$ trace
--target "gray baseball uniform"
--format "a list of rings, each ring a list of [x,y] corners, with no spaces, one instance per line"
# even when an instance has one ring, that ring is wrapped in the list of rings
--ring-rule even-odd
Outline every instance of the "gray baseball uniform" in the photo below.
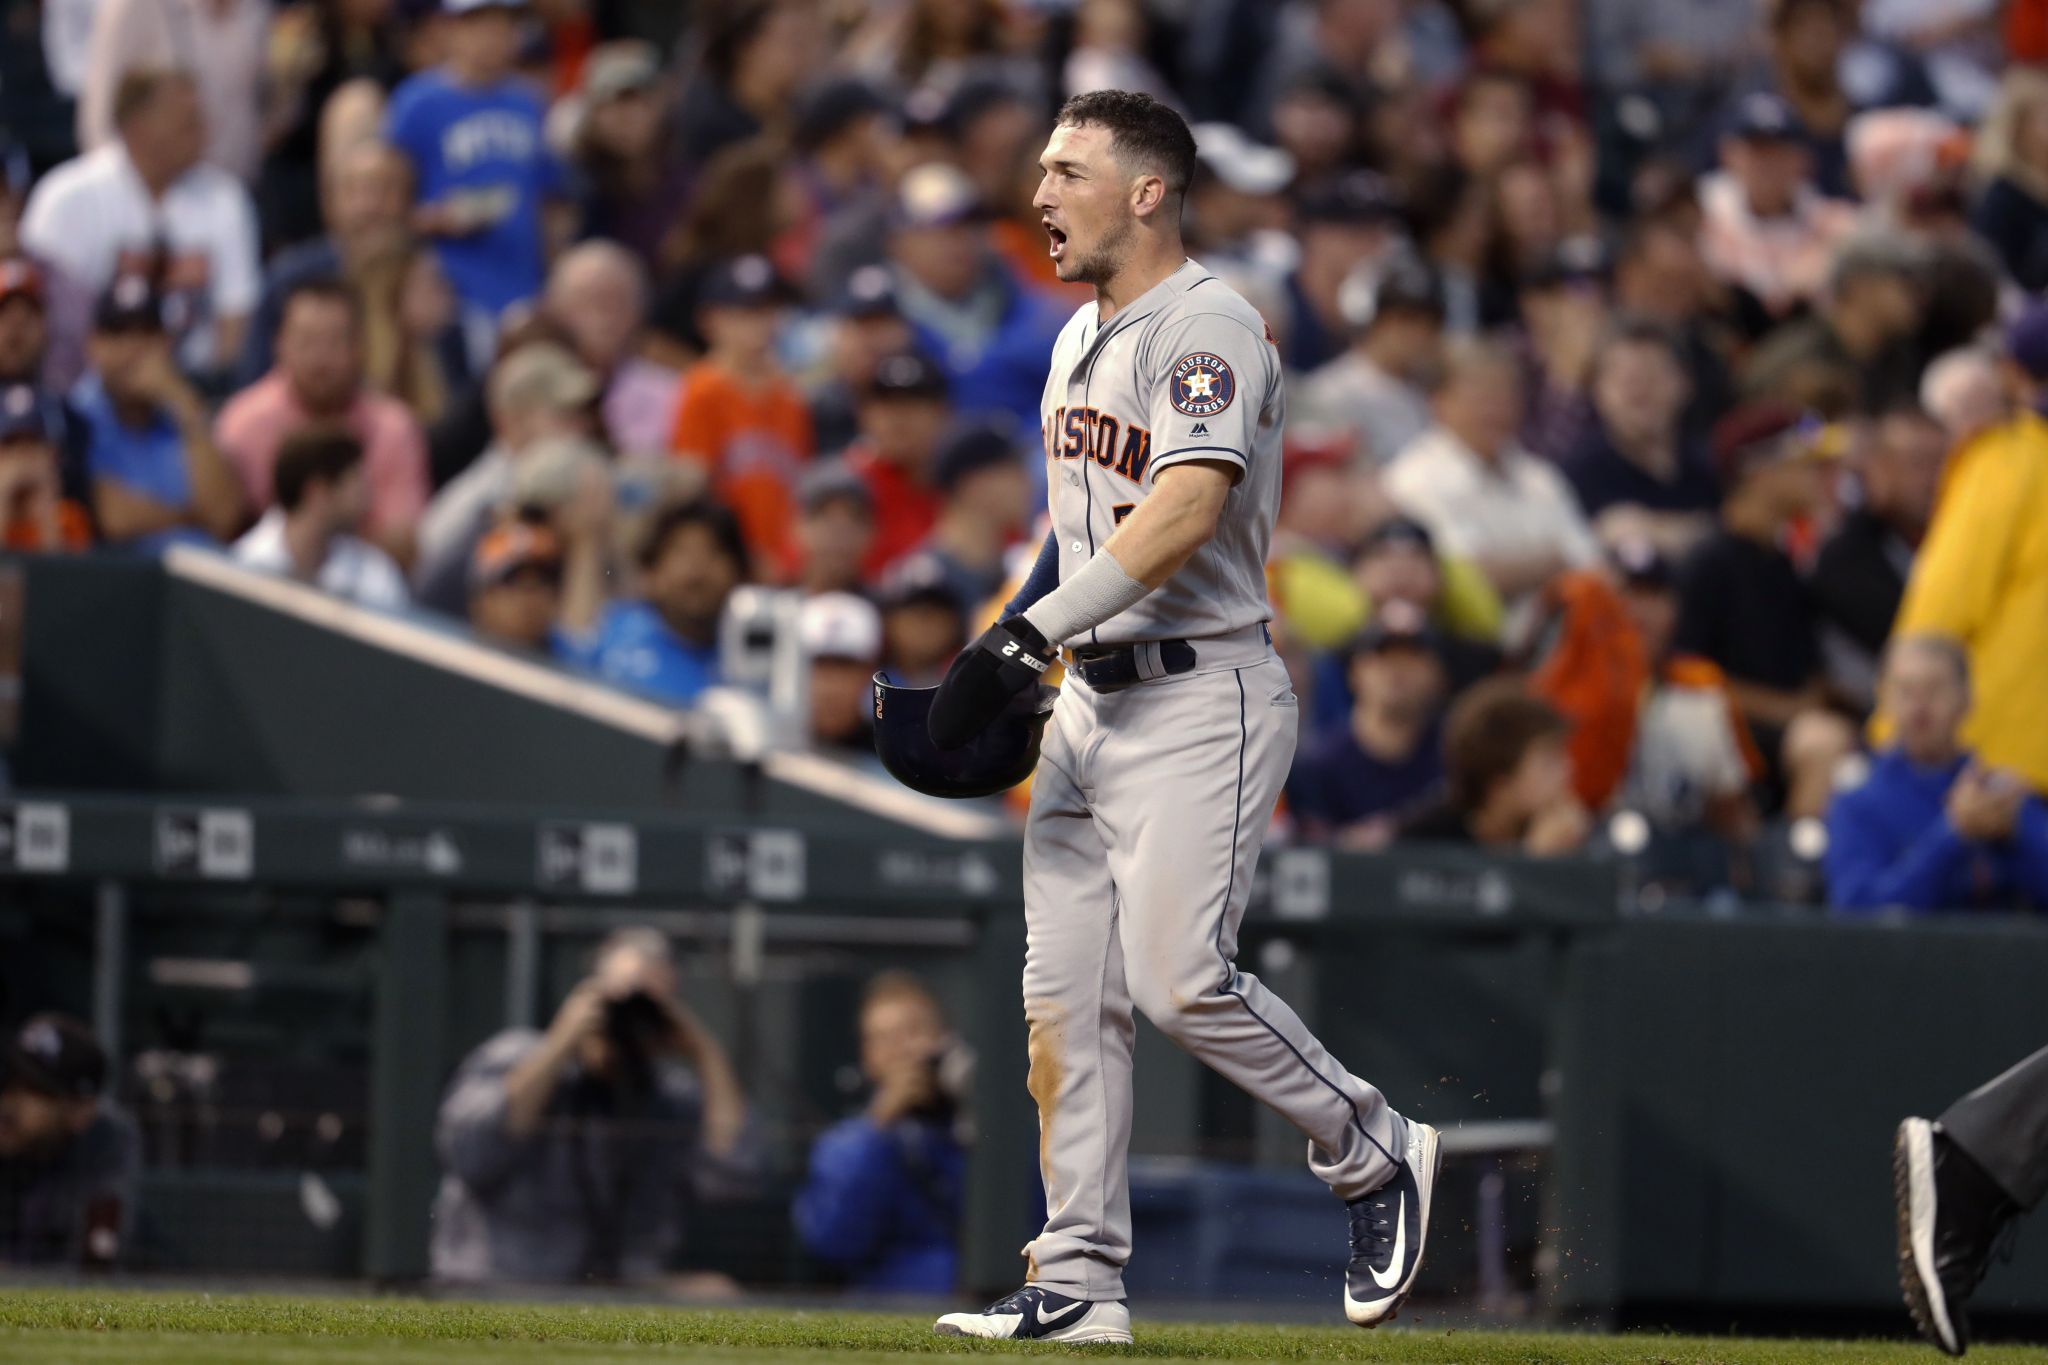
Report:
[[[1214,537],[1160,589],[1092,633],[1093,644],[1139,644],[1140,683],[1109,692],[1093,690],[1070,669],[1044,737],[1025,834],[1024,873],[1028,937],[1023,984],[1049,1221],[1028,1249],[1028,1282],[1088,1300],[1119,1300],[1131,1237],[1126,1155],[1131,1122],[1133,1005],[1185,1049],[1294,1123],[1309,1139],[1309,1166],[1342,1197],[1353,1198],[1384,1184],[1406,1142],[1405,1124],[1376,1090],[1338,1065],[1285,1004],[1232,964],[1256,858],[1295,749],[1298,705],[1263,625],[1270,615],[1263,568],[1280,498],[1284,398],[1280,360],[1257,311],[1192,260],[1102,325],[1091,302],[1060,333],[1042,403],[1050,507],[1064,576],[1095,552],[1166,467],[1188,460],[1220,461],[1240,469]],[[1191,642],[1194,669],[1166,676],[1155,641]]]

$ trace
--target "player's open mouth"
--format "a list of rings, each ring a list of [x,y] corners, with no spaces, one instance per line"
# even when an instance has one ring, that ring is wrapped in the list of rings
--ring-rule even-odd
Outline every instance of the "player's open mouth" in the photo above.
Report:
[[[1052,259],[1058,260],[1063,256],[1067,243],[1067,237],[1065,233],[1048,222],[1045,226],[1050,239],[1049,254]]]

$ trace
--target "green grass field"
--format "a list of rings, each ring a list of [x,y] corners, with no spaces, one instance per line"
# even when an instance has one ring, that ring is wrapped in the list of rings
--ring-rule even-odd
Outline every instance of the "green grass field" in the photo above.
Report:
[[[1137,1323],[1138,1345],[1130,1348],[1011,1347],[932,1336],[928,1319],[858,1313],[510,1305],[400,1299],[359,1300],[172,1293],[0,1290],[0,1360],[15,1365],[118,1361],[163,1365],[330,1365],[468,1365],[472,1362],[565,1362],[576,1365],[695,1360],[771,1365],[776,1362],[888,1362],[938,1354],[1034,1354],[1064,1357],[1136,1356],[1155,1361],[1352,1361],[1680,1365],[1803,1365],[1807,1362],[1894,1361],[1930,1365],[1942,1358],[1927,1348],[1904,1342],[1785,1341],[1640,1335],[1621,1336],[1541,1335],[1392,1327],[1374,1333],[1332,1328]],[[1973,1351],[1970,1359],[1992,1362],[2040,1361],[2039,1348],[2001,1347]]]

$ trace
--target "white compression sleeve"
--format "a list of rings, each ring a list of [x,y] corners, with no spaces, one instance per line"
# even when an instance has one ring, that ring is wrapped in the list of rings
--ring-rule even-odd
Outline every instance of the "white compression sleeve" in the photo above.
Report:
[[[1152,590],[1129,576],[1107,548],[1097,551],[1079,570],[1025,611],[1024,618],[1056,647],[1106,622],[1143,599]]]

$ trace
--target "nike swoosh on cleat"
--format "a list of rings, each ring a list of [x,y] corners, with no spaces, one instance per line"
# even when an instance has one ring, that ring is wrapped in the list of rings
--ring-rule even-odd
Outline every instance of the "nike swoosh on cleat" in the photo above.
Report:
[[[1405,1249],[1405,1190],[1398,1198],[1396,1217],[1397,1233],[1386,1279],[1379,1270],[1369,1268],[1374,1283],[1383,1290],[1391,1290],[1399,1284],[1402,1272],[1402,1265]]]
[[[1045,1312],[1046,1304],[1041,1300],[1035,1309],[1035,1320],[1040,1325],[1046,1325],[1060,1320],[1085,1307],[1085,1301],[1075,1302],[1060,1310],[1049,1315]]]

